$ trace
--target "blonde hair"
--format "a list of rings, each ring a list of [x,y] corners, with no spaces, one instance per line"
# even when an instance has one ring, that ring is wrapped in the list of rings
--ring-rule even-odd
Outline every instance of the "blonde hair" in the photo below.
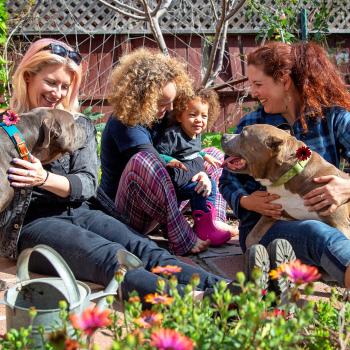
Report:
[[[177,96],[174,102],[173,116],[176,121],[181,115],[188,107],[189,102],[198,99],[204,104],[208,104],[208,128],[212,127],[215,122],[220,114],[221,109],[218,95],[215,90],[210,89],[202,88],[195,91],[193,95],[180,94]]]
[[[172,82],[176,85],[177,93],[181,93],[192,94],[192,82],[186,72],[184,65],[177,59],[166,56],[161,53],[141,48],[134,51],[121,57],[120,61],[113,71],[111,77],[111,92],[109,97],[109,101],[112,106],[115,117],[119,119],[123,124],[130,126],[134,126],[138,124],[149,126],[157,119],[158,103],[162,96],[164,87],[167,83]]]
[[[25,112],[30,109],[28,95],[27,84],[25,79],[28,74],[37,74],[44,68],[50,65],[62,65],[72,74],[73,78],[67,95],[57,107],[71,112],[75,112],[79,111],[78,93],[81,81],[82,73],[81,64],[79,66],[68,57],[62,57],[52,53],[49,49],[43,50],[46,47],[51,44],[57,44],[62,46],[69,50],[73,50],[72,48],[64,43],[54,39],[47,38],[38,40],[31,44],[18,66],[12,78],[13,93],[10,102],[10,108],[19,113]]]

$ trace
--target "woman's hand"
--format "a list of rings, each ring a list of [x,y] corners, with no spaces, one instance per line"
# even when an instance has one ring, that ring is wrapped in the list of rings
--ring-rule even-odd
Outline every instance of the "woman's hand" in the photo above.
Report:
[[[240,200],[240,206],[248,210],[253,211],[265,216],[271,217],[277,220],[281,217],[283,209],[281,205],[272,203],[271,202],[281,197],[275,194],[271,194],[266,191],[256,191],[251,194],[246,196],[242,196]]]
[[[307,205],[309,211],[318,211],[320,216],[327,216],[331,214],[341,205],[348,201],[350,197],[350,179],[343,178],[333,175],[326,176],[321,176],[312,180],[317,183],[322,183],[326,185],[317,188],[311,191],[304,196],[304,203],[306,207]]]
[[[211,165],[216,168],[219,168],[222,164],[222,162],[214,157],[208,154],[205,154],[203,158],[203,159]]]
[[[47,177],[47,171],[43,168],[41,163],[39,159],[31,155],[31,162],[18,158],[14,158],[12,162],[15,166],[11,166],[8,170],[8,179],[12,187],[32,187],[37,186],[43,184]]]
[[[180,161],[176,159],[173,159],[169,161],[166,165],[167,167],[174,168],[179,168],[185,170],[183,171],[188,171],[187,167]]]
[[[198,194],[202,194],[203,197],[208,197],[210,194],[212,190],[212,185],[210,180],[208,176],[205,172],[200,172],[193,176],[193,177],[191,181],[193,182],[198,181],[198,183],[196,187],[195,186],[195,190]]]

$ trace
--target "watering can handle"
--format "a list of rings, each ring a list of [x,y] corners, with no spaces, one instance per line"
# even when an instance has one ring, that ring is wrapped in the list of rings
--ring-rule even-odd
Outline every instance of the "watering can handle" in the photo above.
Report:
[[[46,245],[41,244],[32,248],[28,248],[22,251],[19,256],[17,260],[17,274],[16,272],[17,280],[20,282],[26,281],[30,279],[28,268],[29,263],[29,259],[31,255],[34,251],[39,253],[46,257],[55,269],[62,280],[68,294],[68,301],[70,305],[77,305],[80,301],[80,294],[76,280],[71,270],[65,261],[55,250],[50,247]]]

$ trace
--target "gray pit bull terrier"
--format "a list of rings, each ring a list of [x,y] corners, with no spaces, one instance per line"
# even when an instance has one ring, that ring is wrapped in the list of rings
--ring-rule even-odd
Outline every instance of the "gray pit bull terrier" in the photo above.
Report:
[[[40,108],[36,108],[27,113],[20,115],[20,120],[16,125],[24,138],[29,152],[44,164],[49,163],[66,153],[71,153],[83,145],[86,139],[85,131],[75,123],[74,117],[71,113],[58,109]],[[0,135],[1,139],[0,146],[0,151],[1,155],[0,162],[0,213],[9,205],[13,197],[14,191],[7,178],[7,171],[13,158],[19,157],[17,150],[11,139],[4,130],[0,127]]]
[[[349,175],[343,172],[328,162],[317,153],[313,151],[308,159],[301,161],[296,157],[296,151],[306,145],[288,133],[271,125],[263,124],[259,124],[244,127],[241,134],[224,134],[221,142],[223,150],[230,157],[225,160],[223,166],[230,163],[230,172],[248,174],[265,186],[268,192],[281,196],[273,202],[281,204],[284,211],[281,220],[303,220],[312,219],[322,221],[338,229],[350,239],[349,208],[348,203],[339,206],[336,211],[328,216],[321,216],[316,212],[309,212],[304,205],[303,196],[312,190],[323,185],[314,182],[313,178],[328,175],[334,175],[348,179]],[[263,236],[272,225],[276,219],[263,215],[246,238],[246,244],[247,248],[260,241]]]

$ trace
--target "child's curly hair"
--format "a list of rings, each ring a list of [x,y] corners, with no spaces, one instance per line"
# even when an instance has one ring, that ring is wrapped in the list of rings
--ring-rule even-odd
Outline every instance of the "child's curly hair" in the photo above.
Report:
[[[158,102],[162,96],[162,89],[167,83],[172,82],[176,85],[177,93],[182,94],[189,95],[193,94],[192,86],[192,82],[186,72],[185,67],[178,59],[163,55],[161,52],[157,52],[141,48],[134,51],[121,57],[119,64],[114,69],[111,76],[111,92],[109,96],[109,101],[112,105],[115,116],[124,124],[130,126],[134,126],[138,124],[149,126],[157,119],[158,106]]]
[[[207,103],[209,107],[208,112],[208,128],[211,128],[219,116],[220,114],[221,108],[218,95],[215,90],[204,88],[200,88],[195,91],[193,95],[183,94],[178,94],[174,102],[173,116],[176,121],[187,108],[189,102],[195,99],[200,99],[202,103]]]

